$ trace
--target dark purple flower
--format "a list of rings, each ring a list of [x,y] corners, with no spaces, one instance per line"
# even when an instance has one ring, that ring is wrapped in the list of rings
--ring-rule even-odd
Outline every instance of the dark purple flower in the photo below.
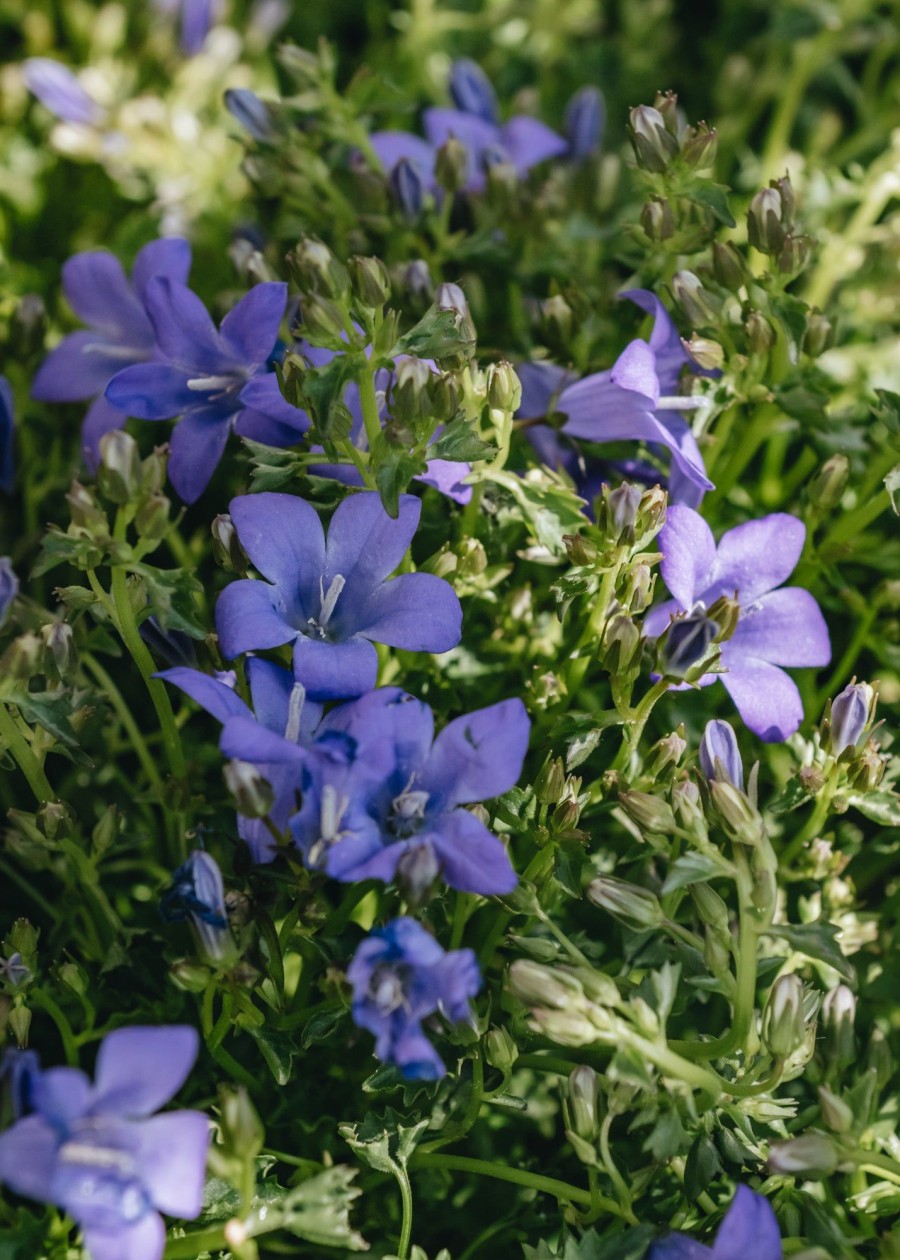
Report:
[[[86,415],[82,431],[83,454],[88,465],[94,471],[99,463],[99,441],[106,432],[123,427],[127,415],[104,398],[104,391],[111,378],[123,368],[161,357],[156,335],[145,305],[150,281],[159,276],[175,282],[186,281],[191,263],[191,249],[186,239],[166,238],[150,242],[136,255],[130,282],[116,256],[104,250],[83,252],[70,258],[62,268],[62,285],[68,303],[89,329],[69,334],[49,353],[36,374],[31,397],[46,402],[68,402],[95,399]]]
[[[214,677],[190,668],[177,667],[161,673],[157,676],[177,686],[224,725],[220,745],[225,756],[235,756],[254,763],[272,787],[274,799],[268,818],[280,830],[286,829],[289,817],[295,812],[301,776],[298,765],[280,746],[280,740],[297,752],[310,744],[322,716],[322,706],[306,699],[305,688],[294,680],[292,673],[267,660],[253,657],[245,662],[253,708],[247,706],[235,690],[236,677],[232,672]],[[238,831],[257,863],[270,862],[276,854],[275,842],[263,819],[238,816]],[[279,754],[273,762],[266,752],[274,747]]]
[[[182,50],[189,56],[193,56],[201,51],[207,35],[215,19],[215,11],[218,7],[215,0],[154,0],[154,7],[163,14],[174,17],[177,13],[180,20],[180,42]]]
[[[406,1079],[437,1079],[445,1074],[446,1066],[422,1030],[422,1021],[437,1012],[456,1024],[471,1019],[470,1000],[480,991],[482,981],[474,953],[469,949],[447,951],[416,921],[403,916],[370,933],[357,950],[346,974],[353,988],[352,1015],[355,1023],[376,1035],[375,1055],[384,1062],[398,1066]]]
[[[445,652],[460,642],[462,612],[458,599],[449,583],[431,574],[409,573],[387,580],[403,559],[418,523],[422,504],[414,496],[400,495],[398,519],[389,518],[377,493],[366,492],[343,499],[331,520],[327,540],[316,509],[293,495],[264,493],[233,499],[229,508],[243,548],[266,581],[243,579],[228,586],[218,599],[216,619],[220,643],[226,657],[294,642],[294,675],[315,700],[350,698],[374,687],[378,663],[374,642],[415,651]]]
[[[570,100],[565,113],[565,133],[569,143],[569,157],[576,162],[582,162],[598,150],[600,146],[605,125],[605,102],[602,94],[597,88],[586,86],[577,91]]]
[[[74,1068],[55,1068],[39,1074],[31,1085],[31,1112],[0,1135],[0,1180],[22,1196],[57,1204],[80,1224],[91,1260],[161,1260],[165,1244],[165,1227],[159,1211],[181,1218],[195,1218],[200,1211],[209,1133],[207,1116],[193,1110],[152,1115],[181,1088],[196,1057],[199,1043],[193,1027],[125,1027],[106,1036],[99,1049],[93,1085],[86,1074]]]
[[[105,111],[84,89],[72,71],[56,60],[39,57],[27,59],[24,63],[24,78],[26,86],[43,105],[62,121],[87,126],[99,125],[104,120]]]
[[[232,117],[256,140],[263,141],[273,138],[274,132],[268,108],[256,94],[247,88],[227,89],[224,95],[225,105]]]
[[[458,58],[452,65],[449,83],[450,94],[457,109],[480,118],[490,124],[496,124],[499,120],[499,106],[493,86],[485,73],[477,63],[468,58]]]
[[[743,764],[736,736],[730,724],[721,720],[712,720],[706,725],[699,749],[699,759],[702,772],[707,781],[725,781],[742,790],[744,781],[743,776]]]
[[[302,807],[291,822],[291,831],[308,864],[344,882],[374,878],[387,882],[398,877],[415,895],[420,895],[439,877],[458,890],[488,895],[509,893],[518,882],[504,844],[465,806],[498,796],[513,787],[520,774],[528,743],[530,723],[521,700],[511,699],[453,720],[434,738],[434,718],[429,706],[396,688],[382,688],[330,713],[319,730],[348,735],[355,745],[355,759],[310,760],[305,769]]]
[[[192,851],[187,860],[173,874],[172,883],[159,900],[162,917],[169,922],[190,922],[205,957],[214,962],[220,962],[233,953],[234,945],[228,925],[222,874],[214,858],[202,849]]]
[[[782,1260],[783,1253],[779,1227],[772,1207],[764,1197],[740,1184],[736,1191],[730,1207],[721,1224],[712,1247],[707,1247],[681,1234],[673,1234],[652,1246],[647,1260]]]
[[[2,1087],[3,1103],[2,1112],[5,1118],[19,1120],[33,1110],[33,1096],[34,1086],[40,1075],[39,1057],[35,1051],[7,1048],[0,1058],[0,1087]]]
[[[717,546],[707,523],[693,509],[678,505],[671,507],[660,537],[662,577],[675,598],[651,610],[645,619],[644,631],[649,637],[663,634],[672,616],[709,606],[721,596],[737,596],[741,615],[733,637],[721,645],[721,659],[726,673],[705,675],[699,680],[702,687],[721,679],[747,726],[764,741],[782,741],[797,730],[803,717],[802,702],[796,686],[781,667],[825,666],[832,655],[828,631],[817,602],[806,590],[794,587],[778,589],[797,565],[805,541],[805,527],[796,517],[778,513],[739,526],[725,533]]]
[[[287,301],[287,285],[271,282],[258,284],[230,311],[217,331],[202,301],[185,285],[169,278],[156,276],[147,286],[145,303],[164,362],[150,362],[128,367],[112,378],[105,391],[108,402],[137,419],[160,420],[181,417],[170,438],[169,478],[183,501],[193,503],[204,490],[220,460],[231,430],[256,439],[271,426],[244,402],[240,393],[250,380],[264,371],[274,349]]]
[[[10,493],[13,489],[15,480],[14,446],[15,442],[15,421],[14,400],[11,388],[6,377],[0,374],[0,490]]]
[[[0,557],[0,629],[5,624],[14,601],[18,593],[19,587],[18,579],[13,569],[9,557]]]

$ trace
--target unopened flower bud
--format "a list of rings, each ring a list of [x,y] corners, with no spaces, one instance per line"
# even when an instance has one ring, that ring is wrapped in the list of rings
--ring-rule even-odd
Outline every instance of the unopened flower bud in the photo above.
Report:
[[[596,542],[584,533],[575,535],[564,535],[563,540],[568,558],[572,564],[581,567],[591,567],[597,559],[599,552]]]
[[[775,344],[776,338],[775,331],[767,319],[759,311],[751,310],[745,320],[744,327],[749,349],[753,352],[759,354],[764,354],[769,352]]]
[[[348,269],[355,295],[363,306],[375,310],[381,310],[389,299],[391,294],[390,278],[386,266],[379,258],[354,256],[348,261]]]
[[[427,262],[422,259],[417,259],[410,262],[403,268],[400,281],[403,291],[413,299],[421,303],[430,303],[434,289],[434,285]]]
[[[135,516],[135,527],[140,537],[149,541],[160,541],[168,531],[170,523],[169,517],[171,502],[168,497],[161,493],[152,494],[142,505]]]
[[[540,303],[541,322],[546,335],[560,345],[567,345],[571,335],[573,324],[573,314],[571,306],[561,294],[555,294]]]
[[[817,357],[829,349],[834,343],[834,328],[830,320],[815,307],[806,317],[806,329],[803,337],[802,346],[803,351],[812,357]]]
[[[567,105],[564,122],[564,130],[569,143],[569,157],[576,162],[582,162],[590,156],[599,148],[605,124],[605,105],[602,93],[595,87],[585,86],[574,94]]]
[[[392,199],[403,216],[410,222],[415,222],[421,215],[424,205],[425,186],[418,166],[407,158],[401,158],[392,169],[389,178],[389,183]]]
[[[8,338],[8,352],[11,358],[23,364],[42,350],[47,323],[46,309],[42,298],[37,293],[26,293],[21,297],[14,310],[10,320]]]
[[[241,88],[231,88],[224,93],[224,102],[227,110],[238,123],[253,139],[263,142],[274,138],[275,132],[269,110],[261,99],[251,89]]]
[[[850,463],[846,456],[837,454],[830,457],[822,466],[809,483],[809,496],[811,504],[815,507],[820,515],[824,516],[839,504],[849,479]]]
[[[220,1112],[222,1133],[225,1145],[240,1156],[242,1160],[253,1161],[262,1148],[265,1138],[265,1132],[259,1116],[244,1086],[227,1086],[220,1090]]]
[[[734,245],[728,242],[715,241],[712,246],[713,270],[716,281],[731,292],[737,292],[745,282],[747,274],[744,260]]]
[[[328,246],[315,237],[304,237],[286,257],[287,270],[303,294],[314,294],[341,302],[349,295],[350,282],[347,270],[338,260]],[[306,318],[306,301],[303,305],[304,320]]]
[[[824,1026],[826,1054],[829,1060],[842,1070],[855,1062],[857,1054],[854,1027],[857,1000],[853,992],[845,984],[839,984],[826,994],[822,1007],[822,1018]]]
[[[795,235],[789,232],[785,237],[780,249],[777,254],[776,264],[780,273],[784,275],[793,275],[802,270],[808,259],[812,243],[811,238],[805,235]]]
[[[52,622],[42,627],[41,635],[54,668],[60,679],[64,679],[74,673],[78,663],[78,653],[71,624],[63,622]]]
[[[727,905],[720,895],[708,884],[703,882],[698,882],[690,886],[690,892],[698,913],[703,922],[724,941],[730,940],[729,924],[730,917]]]
[[[834,1172],[839,1162],[839,1154],[833,1140],[825,1135],[810,1132],[798,1138],[775,1144],[771,1147],[768,1160],[769,1169],[774,1173],[789,1174],[801,1173],[808,1177],[812,1175],[827,1176]]]
[[[201,993],[205,991],[209,984],[211,976],[210,968],[195,959],[180,959],[172,964],[169,970],[169,977],[178,988],[186,992],[195,993]]]
[[[695,364],[702,369],[708,371],[721,369],[724,362],[724,349],[720,343],[709,338],[700,336],[694,333],[689,340],[681,339],[685,350]]]
[[[606,494],[605,532],[610,541],[617,541],[624,535],[632,536],[642,498],[642,492],[640,488],[628,482],[624,482]]]
[[[508,413],[515,412],[521,404],[522,392],[521,383],[511,363],[504,360],[491,366],[488,373],[487,396],[490,407]]]
[[[640,216],[640,223],[649,241],[660,242],[670,239],[675,233],[675,223],[671,205],[668,199],[654,196],[642,208]]]
[[[677,766],[687,747],[686,741],[683,737],[685,727],[681,726],[678,732],[672,732],[661,739],[650,749],[646,760],[647,772],[650,777],[656,780],[671,767]]]
[[[690,322],[695,325],[702,326],[715,325],[720,315],[722,303],[721,299],[711,291],[704,288],[699,278],[692,271],[682,270],[674,274],[671,284],[672,292]]]
[[[466,184],[469,166],[469,155],[465,144],[455,136],[451,135],[437,151],[435,166],[435,175],[438,185],[449,194],[453,194]]]
[[[458,110],[478,117],[490,124],[498,122],[499,110],[496,96],[493,86],[485,73],[477,63],[468,58],[459,58],[453,62],[448,86],[454,104]]]
[[[104,496],[119,505],[127,503],[138,487],[140,476],[140,455],[137,442],[122,429],[114,429],[104,434],[99,443],[100,465],[98,472],[98,483]]]
[[[803,1044],[804,1036],[803,1001],[803,986],[799,977],[792,973],[780,975],[771,988],[763,1014],[762,1027],[762,1039],[770,1053],[777,1059],[785,1059]]]
[[[526,1005],[560,1010],[585,1004],[584,989],[571,973],[561,968],[552,968],[528,959],[521,959],[514,962],[509,969],[507,986],[511,994]]]
[[[654,834],[669,835],[675,830],[676,824],[674,813],[670,805],[660,797],[649,793],[631,790],[619,794],[619,803],[631,819],[643,830]]]
[[[403,890],[411,906],[420,906],[425,902],[440,872],[440,866],[433,848],[430,844],[421,844],[407,849],[398,860],[396,871],[397,882]]]
[[[616,920],[632,930],[642,932],[657,928],[662,924],[664,917],[658,898],[647,889],[613,877],[600,877],[589,884],[586,890],[587,897],[595,905],[611,914]]]
[[[9,681],[26,682],[41,671],[43,652],[43,641],[31,631],[14,638],[0,659],[0,676]]]
[[[485,1058],[488,1063],[507,1077],[510,1073],[519,1054],[518,1047],[505,1026],[491,1026],[485,1038]]]
[[[344,346],[345,321],[339,306],[332,300],[314,294],[304,297],[301,302],[301,315],[304,335],[312,344],[335,349]]]
[[[108,532],[108,523],[106,515],[89,489],[77,481],[73,481],[66,498],[69,505],[73,524],[81,528]]]
[[[730,974],[731,954],[728,946],[720,934],[711,927],[707,927],[704,934],[704,945],[703,954],[704,960],[711,973],[718,976]]]
[[[19,585],[18,578],[13,569],[9,557],[0,557],[0,629],[6,623],[14,601],[18,593]]]
[[[710,605],[707,611],[707,616],[717,625],[716,643],[724,642],[733,636],[739,622],[741,609],[737,597],[722,595]]]
[[[777,188],[769,187],[758,191],[751,201],[748,211],[748,238],[750,245],[764,253],[775,254],[781,249],[786,233],[784,209],[781,196]]]
[[[837,758],[847,749],[856,747],[864,735],[874,711],[875,691],[868,683],[853,683],[846,686],[832,702],[829,723],[829,751]]]
[[[31,1011],[24,1005],[16,1004],[10,1012],[8,1018],[8,1023],[13,1032],[18,1048],[23,1049],[27,1048],[32,1017]]]
[[[440,310],[453,310],[459,318],[457,324],[467,340],[475,341],[476,333],[468,302],[462,289],[454,283],[446,282],[438,286],[434,295],[435,306]]]
[[[628,613],[619,612],[612,615],[607,622],[603,634],[601,660],[605,669],[612,674],[621,675],[634,668],[640,655],[642,642],[639,628]]]
[[[701,663],[705,661],[717,636],[718,626],[707,614],[705,610],[699,609],[673,620],[658,642],[657,653],[657,670],[665,677],[683,679]]]
[[[74,817],[71,810],[63,801],[48,801],[43,804],[36,814],[36,820],[39,829],[46,838],[51,841],[63,838],[71,834],[74,824]]]
[[[540,803],[553,805],[557,804],[562,797],[565,784],[565,773],[564,764],[561,757],[551,758],[547,760],[539,773],[535,782],[535,795]]]
[[[664,91],[658,91],[654,97],[653,108],[659,112],[663,119],[666,127],[672,136],[678,137],[680,124],[677,93],[669,89]]]
[[[682,779],[674,784],[672,791],[672,802],[674,811],[681,826],[698,834],[706,834],[706,822],[699,790],[696,784],[691,779]]]
[[[643,613],[649,606],[653,599],[654,581],[653,573],[649,564],[642,562],[637,562],[632,565],[627,574],[623,597],[623,604],[633,614]]]
[[[681,155],[684,161],[693,169],[700,170],[714,166],[717,150],[717,131],[702,121],[696,128],[690,128],[682,140],[681,145]]]
[[[713,804],[725,829],[731,838],[743,844],[754,845],[758,843],[762,834],[762,819],[747,795],[728,780],[722,779],[710,781],[710,793]]]
[[[595,1070],[588,1065],[580,1065],[570,1073],[567,1083],[567,1098],[572,1131],[584,1141],[593,1142],[599,1134],[599,1079]]]
[[[665,171],[678,152],[678,144],[676,138],[667,127],[665,118],[659,110],[653,107],[642,105],[630,111],[628,129],[639,167],[652,172],[660,172]]]
[[[273,790],[254,765],[244,761],[235,759],[226,763],[223,772],[227,788],[234,799],[238,812],[246,818],[262,818],[269,814],[274,800]]]
[[[840,1098],[824,1086],[819,1086],[818,1091],[821,1114],[826,1126],[835,1133],[846,1134],[853,1128],[854,1120],[854,1112],[847,1102]]]
[[[699,757],[701,769],[707,781],[722,780],[729,782],[739,789],[743,789],[743,767],[740,751],[735,733],[730,724],[721,720],[712,720],[706,725],[699,749]]]
[[[858,792],[866,792],[874,790],[880,783],[884,775],[886,764],[886,758],[881,753],[875,741],[870,739],[864,747],[850,763],[848,776],[851,787]]]
[[[219,514],[214,519],[211,526],[214,558],[219,565],[228,572],[245,572],[247,565],[247,558],[240,544],[233,520],[229,514]]]

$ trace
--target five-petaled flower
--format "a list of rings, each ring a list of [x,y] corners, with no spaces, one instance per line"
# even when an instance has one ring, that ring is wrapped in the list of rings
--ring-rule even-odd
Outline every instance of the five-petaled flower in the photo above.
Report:
[[[471,1017],[470,1001],[481,988],[481,979],[474,953],[469,949],[447,951],[417,922],[403,916],[370,933],[357,950],[346,974],[353,990],[352,1015],[354,1022],[376,1036],[375,1055],[385,1063],[396,1064],[407,1079],[436,1079],[445,1074],[446,1066],[422,1030],[422,1021],[437,1011],[456,1024]]]
[[[708,1247],[682,1234],[674,1234],[654,1244],[650,1249],[648,1260],[782,1260],[783,1251],[778,1223],[771,1206],[763,1196],[755,1193],[745,1186],[739,1184],[730,1207],[721,1224],[713,1245]]]
[[[171,436],[169,474],[172,485],[185,502],[193,503],[206,487],[224,451],[230,431],[265,442],[272,423],[249,407],[241,397],[242,388],[254,377],[266,371],[267,362],[275,350],[287,300],[287,285],[269,281],[256,286],[226,315],[218,331],[201,300],[183,284],[170,277],[156,276],[149,282],[143,299],[164,361],[137,364],[117,373],[106,387],[106,400],[128,415],[149,421],[181,417]]]
[[[188,1110],[153,1114],[181,1088],[197,1055],[198,1039],[195,1029],[185,1026],[155,1027],[134,1026],[111,1032],[100,1045],[93,1084],[84,1072],[66,1067],[35,1073],[29,1083],[27,1113],[0,1136],[0,1180],[18,1194],[59,1205],[80,1224],[92,1260],[162,1260],[166,1230],[160,1212],[183,1218],[195,1218],[200,1210],[209,1135],[209,1123],[204,1113]]]
[[[400,563],[417,527],[422,504],[414,496],[400,495],[398,518],[389,518],[376,492],[357,493],[341,501],[332,518],[326,538],[317,510],[296,496],[269,492],[234,498],[229,507],[242,546],[265,581],[242,579],[228,586],[219,598],[215,620],[221,646],[226,657],[294,642],[294,674],[316,700],[351,698],[375,686],[378,662],[374,642],[415,651],[445,652],[460,641],[462,612],[458,599],[449,583],[431,574],[409,573],[387,580]]]
[[[804,715],[798,688],[781,667],[814,667],[826,665],[832,657],[828,630],[818,604],[810,593],[798,587],[779,588],[796,566],[805,542],[805,527],[797,518],[780,512],[736,527],[724,533],[717,547],[710,528],[699,514],[686,506],[672,506],[660,536],[662,577],[675,598],[653,609],[644,621],[646,635],[660,636],[674,615],[709,606],[722,595],[738,598],[741,616],[733,636],[721,645],[721,661],[726,673],[705,675],[698,681],[702,687],[721,679],[750,730],[768,742],[782,741],[798,729]]]

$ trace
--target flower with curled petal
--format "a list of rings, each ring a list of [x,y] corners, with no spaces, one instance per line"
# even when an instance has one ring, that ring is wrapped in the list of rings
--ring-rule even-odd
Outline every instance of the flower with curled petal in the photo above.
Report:
[[[712,1246],[706,1246],[678,1232],[652,1245],[647,1260],[782,1260],[783,1252],[779,1228],[773,1209],[766,1198],[739,1184],[730,1207],[721,1224]]]

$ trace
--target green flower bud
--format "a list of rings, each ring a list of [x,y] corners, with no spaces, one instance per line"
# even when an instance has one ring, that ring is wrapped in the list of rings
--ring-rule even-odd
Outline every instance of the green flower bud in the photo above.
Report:
[[[664,916],[658,898],[649,890],[613,877],[600,877],[589,884],[586,890],[587,897],[595,905],[611,914],[616,920],[632,930],[640,932],[659,927],[663,923]]]
[[[512,364],[506,361],[491,365],[488,373],[487,396],[490,407],[507,413],[515,412],[521,404],[522,390],[521,384]]]
[[[659,112],[663,119],[666,127],[672,136],[678,137],[679,131],[678,102],[677,93],[670,89],[663,91],[658,91],[654,97],[653,108]]]
[[[649,564],[638,562],[631,566],[627,574],[623,597],[623,604],[633,614],[639,614],[645,611],[652,602],[655,582],[652,570]]]
[[[35,293],[25,293],[19,300],[10,319],[8,339],[8,352],[11,360],[24,363],[42,351],[47,324],[46,308],[41,297]]]
[[[256,767],[247,762],[235,759],[226,763],[223,772],[226,785],[234,800],[239,813],[246,818],[263,818],[271,811],[274,798],[271,786],[262,776]]]
[[[828,459],[810,481],[808,490],[811,503],[823,517],[831,511],[839,504],[849,479],[850,463],[846,456],[838,454]]]
[[[593,1142],[599,1134],[599,1079],[595,1070],[588,1065],[580,1065],[570,1073],[567,1083],[567,1099],[569,1106],[572,1131],[586,1142]]]
[[[559,294],[555,294],[541,303],[540,308],[542,325],[546,337],[561,346],[568,345],[571,336],[573,325],[573,310],[563,296]]]
[[[435,177],[440,187],[451,194],[461,189],[466,182],[469,160],[468,151],[464,143],[455,136],[450,136],[446,142],[438,149],[435,166]]]
[[[776,264],[780,273],[784,275],[794,275],[803,269],[808,259],[811,247],[813,242],[809,236],[788,233],[785,237],[780,249],[777,254]]]
[[[646,765],[648,774],[652,779],[656,780],[671,767],[677,766],[688,745],[683,737],[685,727],[681,726],[678,732],[672,732],[658,741],[648,752]],[[673,825],[675,824],[674,812],[670,811]]]
[[[822,1007],[822,1018],[824,1026],[826,1058],[839,1069],[847,1068],[856,1061],[857,1051],[854,1027],[857,999],[851,990],[845,984],[839,984],[826,994]]]
[[[664,115],[656,108],[642,105],[630,111],[628,131],[634,148],[638,166],[645,170],[658,173],[666,170],[678,153],[678,143],[673,133],[668,129]]]
[[[568,558],[572,564],[581,567],[592,567],[599,555],[597,544],[588,536],[584,534],[564,535],[563,540]]]
[[[9,681],[26,682],[42,672],[42,668],[44,649],[42,641],[37,635],[28,632],[16,637],[9,645],[0,660],[0,676]]]
[[[776,337],[773,327],[759,311],[751,310],[744,324],[744,329],[749,349],[754,353],[765,354],[771,350],[775,343]]]
[[[630,790],[619,794],[619,803],[628,815],[642,830],[655,834],[670,835],[676,829],[676,821],[671,806],[659,796],[635,790]]]
[[[368,257],[352,256],[348,263],[348,270],[355,295],[364,307],[375,310],[381,310],[391,297],[391,283],[389,274],[383,262],[378,257]]]
[[[719,627],[714,642],[719,643],[729,640],[734,634],[740,619],[740,605],[737,598],[723,595],[711,604],[707,611],[707,616]]]
[[[805,1176],[828,1176],[836,1170],[839,1162],[839,1152],[832,1139],[823,1134],[810,1132],[798,1138],[775,1144],[769,1152],[768,1165],[772,1172],[789,1175],[799,1173]]]
[[[169,977],[176,986],[184,992],[201,993],[205,991],[212,975],[210,969],[198,961],[191,959],[182,959],[173,963],[169,969]]]
[[[212,522],[211,531],[213,542],[213,554],[216,561],[225,571],[242,573],[246,571],[248,560],[240,544],[234,522],[229,514],[218,514]]]
[[[63,622],[52,622],[41,627],[41,634],[47,654],[58,676],[62,680],[74,674],[78,664],[78,653],[71,624]]]
[[[287,270],[302,294],[314,294],[343,303],[349,297],[350,279],[347,269],[340,263],[328,246],[315,237],[304,237],[286,257]],[[304,300],[303,308],[306,319],[306,304]]]
[[[615,675],[622,675],[635,668],[641,652],[641,634],[631,616],[623,612],[617,612],[609,618],[604,629],[601,654],[601,662],[608,672]]]
[[[745,283],[747,276],[746,267],[742,256],[732,243],[715,241],[712,246],[713,268],[714,276],[720,285],[732,292],[737,292]]]
[[[708,784],[713,805],[726,831],[732,839],[751,846],[757,844],[761,838],[763,826],[761,816],[745,793],[727,780],[716,780]]]
[[[689,340],[681,339],[685,350],[697,366],[705,370],[720,370],[724,363],[724,351],[721,344],[709,338],[701,337],[694,333]]]
[[[830,1130],[836,1133],[843,1134],[849,1133],[853,1127],[855,1118],[853,1110],[847,1103],[824,1086],[819,1086],[818,1091],[821,1114],[824,1121]]]
[[[751,201],[748,211],[748,239],[751,246],[764,253],[775,254],[781,249],[787,232],[785,211],[781,195],[777,188],[771,186],[757,192]]]
[[[714,165],[717,151],[717,131],[702,121],[696,128],[689,128],[681,143],[681,155],[685,162],[693,169],[709,169]]]
[[[770,1053],[777,1059],[786,1059],[803,1044],[805,1031],[803,1012],[803,986],[799,977],[792,973],[779,976],[770,991],[763,1014],[762,1027],[762,1039]]]
[[[711,973],[715,976],[720,976],[730,974],[731,953],[719,934],[710,927],[706,927],[704,935],[704,947],[703,954],[704,960]]]
[[[491,1026],[485,1038],[485,1058],[488,1063],[503,1074],[504,1078],[508,1077],[512,1070],[519,1053],[518,1047],[508,1031],[504,1026]]]
[[[878,746],[871,738],[849,765],[848,774],[850,785],[856,792],[866,792],[874,790],[880,783],[884,775],[887,758],[880,753]]]
[[[806,317],[806,330],[803,337],[802,346],[803,351],[812,357],[817,357],[833,346],[834,342],[834,328],[830,320],[815,307]]]
[[[249,1162],[254,1160],[261,1150],[265,1139],[265,1132],[260,1118],[244,1086],[228,1086],[220,1089],[220,1120],[223,1140],[226,1148],[240,1155],[241,1160]]]
[[[707,883],[699,882],[690,886],[691,896],[701,920],[709,927],[724,941],[730,941],[730,933],[729,929],[730,917],[727,905],[719,894]]]
[[[688,319],[693,325],[704,326],[715,325],[721,312],[722,300],[711,291],[704,288],[699,278],[692,271],[682,270],[674,274],[671,284],[672,294],[679,303]]]
[[[563,758],[557,757],[548,759],[544,764],[535,781],[535,794],[541,803],[553,805],[557,804],[562,797],[566,779]]]
[[[118,838],[121,824],[121,815],[116,805],[109,805],[93,829],[92,834],[92,840],[94,851],[97,855],[103,855],[109,850]]]
[[[332,349],[341,349],[346,347],[343,338],[345,330],[345,319],[341,308],[332,300],[314,294],[303,298],[301,305],[301,312],[303,331],[307,339],[314,345]]]
[[[28,1045],[29,1034],[32,1018],[32,1013],[27,1007],[21,1004],[16,1004],[10,1012],[8,1018],[8,1023],[13,1032],[18,1049],[26,1049]]]
[[[72,812],[66,804],[60,801],[50,801],[44,803],[38,811],[36,817],[38,828],[47,839],[51,841],[64,838],[70,835],[74,827],[75,820]]]
[[[706,836],[707,826],[699,790],[695,782],[685,778],[674,784],[671,797],[674,811],[681,826],[699,836]]]
[[[407,357],[397,364],[391,394],[391,408],[393,416],[397,420],[413,423],[431,414],[430,390],[433,377],[432,370],[425,361],[415,357]]]
[[[143,499],[162,492],[166,479],[168,460],[168,449],[165,445],[156,448],[140,462],[139,497]]]
[[[640,223],[649,241],[660,242],[670,239],[675,233],[675,224],[674,217],[670,203],[667,199],[655,196],[643,206],[640,216]]]
[[[169,515],[171,507],[171,502],[168,497],[160,493],[154,493],[146,500],[138,511],[135,518],[135,526],[140,537],[149,541],[159,541],[165,536],[169,528]]]
[[[100,465],[98,472],[98,482],[101,493],[114,503],[121,505],[127,503],[137,491],[141,475],[141,461],[137,442],[123,430],[115,429],[104,434],[99,443]]]
[[[519,959],[509,967],[507,986],[509,992],[525,1005],[546,1007],[550,1009],[563,1010],[571,1006],[583,1005],[585,1000],[583,987],[571,973],[561,968],[551,968],[529,959]]]
[[[77,481],[73,481],[66,498],[69,505],[73,525],[109,537],[109,527],[107,517],[90,490]]]

